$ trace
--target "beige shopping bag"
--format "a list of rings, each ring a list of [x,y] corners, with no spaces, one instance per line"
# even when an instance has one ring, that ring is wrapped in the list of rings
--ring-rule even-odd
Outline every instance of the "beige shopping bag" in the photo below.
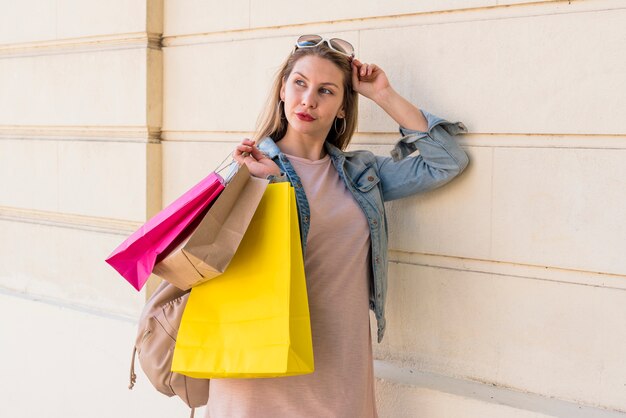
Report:
[[[155,265],[153,273],[183,290],[190,288],[220,275],[225,271],[239,246],[266,189],[269,181],[251,176],[247,167],[242,165],[213,204],[198,226],[184,241],[165,258]]]

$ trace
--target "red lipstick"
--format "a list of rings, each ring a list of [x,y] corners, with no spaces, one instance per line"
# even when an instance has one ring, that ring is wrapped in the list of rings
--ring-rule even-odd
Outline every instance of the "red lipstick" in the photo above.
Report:
[[[312,117],[312,116],[306,113],[296,113],[297,117],[301,120],[306,121],[312,121],[316,119]]]

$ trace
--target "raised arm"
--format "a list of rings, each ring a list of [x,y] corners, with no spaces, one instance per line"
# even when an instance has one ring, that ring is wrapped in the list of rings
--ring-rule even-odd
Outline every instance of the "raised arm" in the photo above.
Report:
[[[428,123],[427,131],[410,130],[401,126],[400,131],[403,135],[392,151],[392,157],[375,156],[381,181],[383,193],[383,199],[387,201],[402,198],[413,194],[422,193],[439,187],[449,182],[466,168],[469,162],[468,156],[453,137],[460,132],[468,132],[461,122],[451,123],[421,110]],[[419,155],[406,157],[415,150],[419,150]]]
[[[392,118],[401,126],[414,130],[422,131],[426,131],[428,127],[428,122],[419,109],[395,91],[391,86],[386,75],[382,69],[374,64],[361,63],[356,57],[352,62],[353,71],[352,76],[353,88],[360,94],[372,100],[377,104]]]
[[[452,123],[419,109],[396,92],[391,86],[383,70],[375,64],[364,64],[354,58],[352,79],[355,90],[376,103],[400,125],[400,132],[403,136],[391,153],[393,158],[376,156],[376,161],[381,179],[384,200],[388,201],[431,190],[447,183],[463,171],[470,160],[453,137],[459,133],[468,131],[461,122]],[[406,158],[409,154],[419,149],[419,155]]]

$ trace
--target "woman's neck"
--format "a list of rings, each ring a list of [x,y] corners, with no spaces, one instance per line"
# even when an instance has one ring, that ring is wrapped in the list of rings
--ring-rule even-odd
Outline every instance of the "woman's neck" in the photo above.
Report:
[[[288,130],[288,131],[282,139],[276,143],[280,150],[284,153],[314,161],[318,160],[324,157],[326,153],[324,146],[324,139],[314,138],[303,136],[296,137],[293,133]]]

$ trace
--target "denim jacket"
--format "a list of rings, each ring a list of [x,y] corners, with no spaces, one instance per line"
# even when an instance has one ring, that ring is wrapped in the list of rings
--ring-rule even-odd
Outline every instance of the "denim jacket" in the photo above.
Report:
[[[371,277],[369,303],[370,309],[374,311],[378,327],[378,343],[382,341],[386,325],[385,316],[385,302],[387,290],[388,232],[384,202],[393,200],[434,189],[447,183],[464,170],[469,161],[467,155],[459,146],[453,136],[468,131],[461,122],[452,123],[422,110],[423,114],[428,122],[427,132],[411,130],[400,126],[399,131],[402,136],[391,152],[391,157],[378,156],[367,150],[343,151],[326,141],[325,147],[337,172],[365,214],[369,225],[371,241]],[[282,175],[273,181],[289,181],[295,189],[300,225],[300,232],[303,254],[305,254],[311,215],[308,202],[299,177],[288,159],[280,150],[272,138],[267,137],[259,141],[259,149],[275,161],[281,169]],[[419,155],[408,157],[412,153],[419,149]]]

